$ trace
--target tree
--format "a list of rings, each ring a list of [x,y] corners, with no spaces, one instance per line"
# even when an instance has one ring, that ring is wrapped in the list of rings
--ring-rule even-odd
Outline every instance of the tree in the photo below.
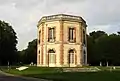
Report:
[[[17,43],[17,37],[15,32],[13,28],[11,27],[13,26],[11,26],[7,23],[3,21],[0,20],[0,62],[2,65],[6,65],[8,61],[11,63],[16,62],[16,57],[17,51],[16,47]]]
[[[94,43],[94,41],[92,36],[87,35],[87,51],[88,55],[87,56],[88,62],[89,64],[93,62],[93,58],[94,54],[93,51],[94,53],[94,47],[93,49]]]
[[[88,58],[88,63],[94,65],[98,64],[97,65],[99,64],[98,61],[99,58],[97,53],[98,53],[96,49],[97,49],[97,43],[99,40],[99,38],[106,36],[107,36],[107,33],[103,31],[94,31],[88,34],[90,35],[86,36],[88,37],[87,40],[87,46],[88,56],[87,54]]]
[[[120,34],[120,32],[116,32],[118,33],[119,36]]]
[[[25,64],[30,64],[31,62],[36,63],[37,59],[37,39],[34,39],[34,40],[28,43],[28,45],[27,49],[25,49],[21,51],[20,52],[20,56],[19,54],[20,58],[20,61],[24,63]]]
[[[23,51],[18,51],[18,61],[19,63],[18,64],[20,65],[24,63],[25,63],[25,61],[26,57],[25,59],[26,49],[21,50]]]
[[[88,47],[87,45],[88,49],[88,63],[90,63],[92,65],[99,65],[100,62],[102,62],[102,65],[106,65],[107,61],[109,64],[110,65],[120,65],[120,59],[119,61],[120,55],[120,35],[118,34],[119,35],[112,33],[114,34],[106,35],[108,34],[103,31],[100,35],[100,32],[97,31],[96,33],[95,31],[93,32],[88,36],[88,41],[87,39],[88,43]]]
[[[101,37],[97,43],[96,44],[96,49],[97,51],[96,52],[98,56],[99,60],[103,61],[105,64],[107,60],[108,62],[109,60],[109,64],[115,65],[119,65],[120,63],[119,59],[120,57],[120,41],[119,43],[120,39],[120,36],[115,34],[111,34],[111,35],[105,37]]]
[[[107,33],[103,31],[95,31],[97,32],[94,31],[89,34],[89,35],[93,37],[93,39],[96,39],[102,36],[103,35],[107,35]]]

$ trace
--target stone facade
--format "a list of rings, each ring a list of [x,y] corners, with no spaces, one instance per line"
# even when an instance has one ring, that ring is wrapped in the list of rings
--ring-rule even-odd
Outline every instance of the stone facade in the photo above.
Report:
[[[38,23],[37,28],[38,26],[38,36],[37,53],[37,66],[50,67],[77,67],[88,64],[87,63],[87,51],[86,33],[86,26],[87,28],[86,22],[81,18],[83,17],[69,15],[63,14],[58,14],[56,15],[46,16],[42,17]]]

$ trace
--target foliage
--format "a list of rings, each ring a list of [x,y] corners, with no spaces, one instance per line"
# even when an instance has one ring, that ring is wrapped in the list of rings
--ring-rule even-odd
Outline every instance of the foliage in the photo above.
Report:
[[[19,51],[19,56],[20,62],[24,63],[25,64],[30,64],[31,62],[36,63],[37,59],[37,39],[34,39],[34,40],[28,43],[28,45],[27,49],[25,49],[21,51]]]
[[[103,63],[101,64],[106,66],[108,61],[109,65],[120,65],[120,59],[119,61],[120,55],[120,35],[114,34],[107,35],[104,31],[96,31],[95,33],[95,31],[91,33],[90,34],[88,37],[88,63],[90,63],[92,65],[99,65],[100,61],[101,62]]]
[[[109,65],[120,65],[120,37],[120,33],[118,30],[117,34],[112,34],[108,35],[106,32],[102,31],[98,30],[100,31],[94,31],[90,33],[87,36],[87,51],[88,63],[91,65],[97,65],[97,66],[101,63],[106,66],[108,62]],[[16,33],[10,24],[0,20],[0,65],[7,65],[9,60],[10,64],[14,64],[18,62],[21,64],[30,64],[31,62],[36,63],[37,59],[37,39],[35,39],[28,43],[28,45],[27,49],[23,49],[22,51],[17,51],[16,47],[17,43],[17,38]]]
[[[88,53],[87,51],[88,55],[87,53],[88,59],[88,63],[91,65],[97,65],[97,67],[100,63],[101,61],[102,65],[106,66],[108,61],[109,66],[110,65],[120,65],[120,59],[119,61],[120,55],[120,35],[118,34],[112,34],[108,35],[106,32],[102,31],[94,31],[92,32],[88,35],[87,36],[87,49]],[[37,39],[34,39],[34,40],[28,43],[28,48],[21,51],[19,51],[20,57],[20,61],[24,63],[25,64],[30,64],[32,62],[36,63],[37,57],[36,59],[37,55]]]
[[[17,51],[16,47],[17,41],[17,37],[15,32],[13,28],[11,27],[13,26],[8,25],[10,24],[0,20],[0,64],[3,65],[7,65],[7,64],[9,60],[10,64],[14,64],[17,60],[16,56],[17,58]]]

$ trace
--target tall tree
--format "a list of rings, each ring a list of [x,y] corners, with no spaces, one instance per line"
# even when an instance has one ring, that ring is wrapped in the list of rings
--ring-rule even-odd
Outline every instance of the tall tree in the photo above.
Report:
[[[34,41],[29,42],[28,47],[26,51],[26,55],[28,58],[27,63],[34,62],[32,63],[36,63],[37,57],[37,39],[32,40]]]
[[[96,39],[102,36],[103,35],[107,35],[107,33],[103,31],[98,30],[100,31],[94,31],[89,34],[89,35],[93,37],[93,39]]]
[[[120,35],[120,31],[116,33],[118,33],[118,35]]]
[[[96,51],[97,47],[97,43],[99,40],[99,38],[106,36],[107,36],[107,33],[103,31],[94,31],[90,33],[89,34],[87,39],[88,45],[87,43],[88,57],[88,63],[93,64],[91,65],[95,65],[98,64],[98,60],[99,58],[97,52],[96,54],[97,50]]]
[[[34,39],[34,40],[28,43],[28,45],[27,49],[25,49],[21,51],[20,52],[20,57],[21,59],[20,60],[25,64],[30,64],[31,62],[36,63],[37,59],[37,39]]]
[[[3,64],[7,64],[8,60],[11,64],[12,63],[16,61],[17,48],[16,50],[17,38],[17,37],[15,32],[13,28],[11,27],[13,26],[11,26],[7,23],[3,21],[0,20],[0,62],[3,66]]]
[[[118,34],[119,35],[112,33],[114,34],[107,35],[104,31],[102,32],[101,33],[97,31],[96,33],[95,31],[91,33],[89,37],[88,35],[88,63],[90,63],[92,65],[99,65],[100,62],[102,62],[102,65],[106,65],[107,61],[109,64],[110,65],[120,65],[120,59],[119,61],[120,55],[120,35]]]
[[[92,36],[87,35],[87,50],[88,56],[87,54],[88,63],[91,64],[94,60],[94,40]]]

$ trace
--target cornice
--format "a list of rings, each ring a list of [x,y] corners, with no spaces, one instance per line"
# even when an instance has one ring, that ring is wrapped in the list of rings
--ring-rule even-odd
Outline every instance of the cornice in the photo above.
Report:
[[[57,15],[43,16],[38,22],[37,28],[38,26],[39,28],[39,25],[46,22],[57,21],[65,21],[78,22],[85,24],[86,28],[87,27],[86,22],[82,17],[78,16],[69,15],[63,14],[57,14]]]
[[[75,41],[75,43],[63,42],[64,46],[65,44],[72,45],[82,45],[81,41],[80,43],[76,43]],[[61,44],[61,42],[60,41],[56,41],[52,43],[48,42],[47,41],[47,45],[52,45]],[[45,45],[45,43],[41,43],[43,44],[40,44],[40,46]]]

